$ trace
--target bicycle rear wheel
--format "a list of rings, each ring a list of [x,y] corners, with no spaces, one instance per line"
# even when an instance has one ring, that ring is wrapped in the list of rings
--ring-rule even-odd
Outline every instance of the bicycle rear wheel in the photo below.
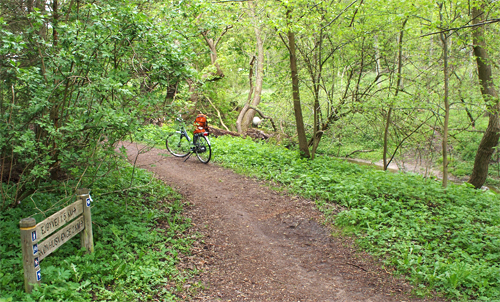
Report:
[[[196,155],[201,162],[206,164],[210,161],[211,157],[211,148],[209,140],[204,136],[200,136],[197,138],[195,150],[196,154]]]
[[[183,157],[187,156],[190,152],[190,143],[186,136],[182,134],[178,133],[172,133],[167,137],[166,142],[166,147],[169,152],[173,155],[177,157]]]

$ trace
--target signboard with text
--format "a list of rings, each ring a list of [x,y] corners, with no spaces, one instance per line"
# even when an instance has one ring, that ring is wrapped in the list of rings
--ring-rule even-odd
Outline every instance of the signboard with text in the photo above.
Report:
[[[89,189],[81,189],[77,191],[77,201],[69,205],[37,224],[34,218],[25,218],[20,221],[21,240],[23,255],[23,262],[25,286],[25,292],[30,293],[33,288],[33,284],[41,282],[41,267],[40,262],[62,245],[78,234],[81,234],[81,247],[86,249],[88,253],[92,253],[94,249],[93,243],[91,213],[90,212],[92,199],[88,193]]]

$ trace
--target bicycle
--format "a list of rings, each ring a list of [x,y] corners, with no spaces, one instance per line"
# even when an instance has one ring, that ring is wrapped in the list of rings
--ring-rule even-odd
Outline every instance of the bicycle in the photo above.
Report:
[[[183,119],[179,116],[176,120],[178,123],[178,130],[168,135],[166,139],[166,148],[173,156],[178,157],[186,157],[185,162],[191,155],[191,154],[195,153],[200,162],[207,164],[211,158],[211,146],[210,142],[208,138],[209,133],[205,132],[192,135],[194,136],[192,141],[190,137],[185,128],[185,124]]]

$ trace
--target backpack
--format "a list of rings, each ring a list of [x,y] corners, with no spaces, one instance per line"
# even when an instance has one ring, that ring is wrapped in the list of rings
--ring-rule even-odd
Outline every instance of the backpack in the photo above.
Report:
[[[194,129],[194,134],[209,132],[207,117],[207,116],[203,114],[199,114],[196,118],[194,122],[195,130]]]

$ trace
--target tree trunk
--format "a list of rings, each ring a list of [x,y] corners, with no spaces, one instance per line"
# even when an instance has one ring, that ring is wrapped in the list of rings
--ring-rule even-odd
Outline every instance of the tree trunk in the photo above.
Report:
[[[318,86],[313,88],[315,88],[315,92],[313,114],[314,120],[313,125],[314,133],[312,139],[313,142],[311,152],[311,159],[313,159],[314,161],[316,151],[320,141],[323,133],[322,130],[320,133],[319,116],[319,111],[321,110],[319,100],[319,83],[314,83]]]
[[[183,119],[187,119],[185,118],[192,116],[196,113],[199,96],[197,89],[198,88],[197,83],[192,80],[193,79],[188,78],[186,81],[189,87],[189,92],[190,96],[189,97],[190,103],[194,104],[193,105],[190,109],[186,107],[186,111],[185,112],[182,116]]]
[[[261,100],[261,96],[263,84],[263,79],[264,71],[263,73],[264,57],[263,40],[261,34],[261,29],[258,23],[257,18],[255,14],[255,10],[256,2],[249,2],[249,6],[254,20],[254,30],[256,38],[257,50],[257,67],[256,74],[254,91],[251,106],[257,107]],[[254,116],[256,112],[252,109],[248,109],[245,113],[242,120],[241,127],[243,132],[246,132],[252,122]]]
[[[449,83],[448,50],[448,37],[446,33],[442,33],[440,35],[443,47],[443,54],[444,66],[443,70],[444,76],[444,94],[445,116],[443,130],[442,146],[443,172],[442,186],[446,189],[448,182],[448,160],[447,156],[448,152],[448,146],[447,142],[448,136],[449,112],[450,111],[449,96]],[[442,12],[440,12],[440,17],[442,22]],[[440,5],[440,11],[442,8],[442,2]]]
[[[26,5],[28,13],[32,13],[33,11],[33,0],[27,0],[26,3]]]
[[[221,79],[225,76],[217,61],[218,56],[217,53],[217,48],[218,44],[222,39],[224,35],[228,32],[228,30],[232,28],[232,24],[225,27],[225,28],[217,39],[216,41],[208,36],[209,31],[205,31],[201,33],[210,49],[210,54],[211,64],[215,66],[217,72],[203,75],[203,78],[212,81],[216,81]]]
[[[314,106],[313,111],[314,121],[313,130],[314,128],[313,139],[313,145],[311,151],[311,159],[314,160],[316,151],[322,136],[323,132],[320,132],[320,117],[321,109],[319,100],[320,88],[320,83],[322,75],[322,69],[323,65],[322,58],[323,31],[320,29],[319,40],[316,46],[317,50],[317,54],[315,54],[315,59],[318,63],[317,74],[314,74],[312,67],[311,72],[313,82],[314,96]]]
[[[381,72],[382,74],[381,67],[381,56],[380,49],[378,41],[378,36],[374,36],[374,46],[376,54],[376,59],[375,57],[376,63],[376,73],[379,78],[377,82],[378,87],[381,88]]]
[[[293,32],[290,28],[287,33],[289,45],[290,61],[290,66],[292,81],[292,93],[294,108],[294,112],[297,126],[297,131],[299,143],[299,148],[301,156],[306,158],[310,158],[307,140],[305,133],[305,129],[304,125],[300,99],[299,88],[297,65],[296,49],[295,44],[295,37]],[[287,14],[287,18],[290,18],[290,12],[288,9]]]
[[[210,54],[211,64],[215,66],[216,68],[216,72],[214,73],[204,74],[202,78],[207,79],[214,81],[224,78],[224,74],[217,61],[218,56],[217,53],[216,44],[213,40],[213,39],[208,37],[208,32],[203,32],[202,34],[210,50]]]
[[[481,26],[473,31],[473,48],[476,59],[479,80],[481,87],[481,92],[487,105],[487,113],[489,117],[489,122],[479,146],[476,155],[472,173],[468,182],[476,188],[480,188],[485,182],[488,174],[489,162],[500,137],[500,122],[499,118],[500,104],[497,92],[493,83],[491,62],[487,52],[484,31],[484,27]],[[474,6],[472,10],[473,20],[474,24],[478,24],[484,20],[484,14],[483,7]]]
[[[52,27],[53,33],[53,40],[54,46],[57,46],[58,42],[58,34],[57,30],[58,24],[59,15],[58,10],[58,2],[57,0],[53,0],[53,29]]]
[[[391,121],[392,110],[393,110],[392,106],[390,106],[386,117],[386,123],[384,131],[384,135],[383,154],[383,167],[385,172],[388,168],[389,162],[388,164],[387,158],[388,146],[388,142],[389,128]]]
[[[394,97],[396,99],[400,90],[401,86],[402,76],[402,51],[404,32],[404,28],[408,20],[407,17],[403,22],[398,41],[398,65],[397,78],[396,89]],[[392,104],[391,104],[388,111],[384,133],[383,157],[383,161],[384,171],[388,169],[390,162],[387,161],[388,143],[389,126],[390,126],[392,111],[393,111]]]
[[[255,59],[254,55],[251,59],[250,63],[249,72],[249,92],[247,102],[240,112],[237,119],[236,124],[237,132],[242,135],[246,132],[246,128],[243,132],[242,122],[246,112],[248,111],[252,97],[254,89],[253,86],[253,71]]]

